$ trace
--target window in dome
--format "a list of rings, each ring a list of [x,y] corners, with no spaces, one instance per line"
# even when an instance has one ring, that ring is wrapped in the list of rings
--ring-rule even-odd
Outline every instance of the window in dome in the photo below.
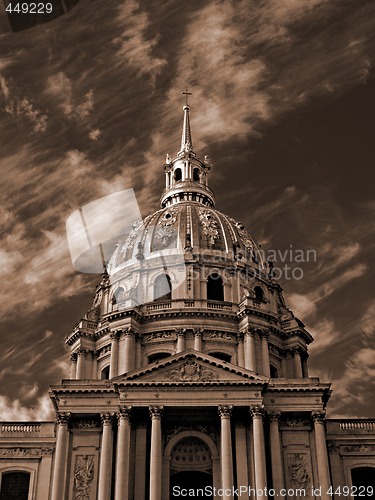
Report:
[[[158,276],[155,280],[154,285],[154,301],[159,300],[170,300],[172,299],[171,282],[170,278],[167,274],[163,274]]]
[[[231,362],[231,357],[229,354],[222,352],[214,352],[208,354],[214,357],[223,361],[230,362]]]
[[[176,182],[178,182],[182,180],[182,170],[179,168],[177,168],[174,173],[174,177]]]
[[[208,277],[207,282],[207,299],[210,300],[220,301],[224,301],[224,292],[223,283],[222,279],[218,273],[213,273]]]
[[[256,300],[260,302],[263,302],[264,300],[264,294],[263,290],[260,286],[256,286],[254,289],[255,299]]]
[[[271,378],[279,378],[279,375],[278,370],[274,365],[270,364],[270,374]]]
[[[102,380],[106,380],[109,379],[110,367],[108,364],[100,373],[100,377]]]
[[[3,472],[1,479],[1,483],[0,500],[28,500],[29,496],[30,474],[31,473],[19,471],[13,472]]]
[[[198,182],[200,182],[200,172],[198,168],[194,168],[193,171],[193,181]]]
[[[152,363],[159,361],[170,356],[172,354],[164,352],[159,352],[148,356],[148,360],[149,364]]]
[[[119,287],[115,292],[113,296],[112,301],[113,304],[117,304],[121,302],[125,299],[125,292],[123,288],[121,287]]]

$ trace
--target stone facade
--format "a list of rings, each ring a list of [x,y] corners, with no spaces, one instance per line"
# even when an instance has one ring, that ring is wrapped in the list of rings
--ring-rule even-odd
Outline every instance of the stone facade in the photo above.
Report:
[[[12,481],[19,484],[18,500],[165,500],[182,496],[185,489],[192,489],[191,498],[201,488],[208,494],[200,498],[254,499],[286,493],[287,498],[299,497],[302,488],[308,498],[330,499],[332,490],[339,496],[350,497],[351,487],[373,485],[375,473],[375,420],[326,420],[325,410],[330,394],[330,385],[308,376],[308,346],[313,340],[302,323],[286,306],[281,289],[255,241],[240,223],[216,210],[214,196],[208,185],[209,159],[200,160],[194,151],[189,120],[189,107],[185,105],[181,148],[173,161],[168,154],[165,165],[166,187],[161,199],[161,209],[141,222],[135,222],[129,236],[120,242],[95,292],[92,307],[66,338],[71,360],[70,378],[51,388],[51,398],[56,411],[56,422],[2,422],[0,438],[0,499],[11,499]]]

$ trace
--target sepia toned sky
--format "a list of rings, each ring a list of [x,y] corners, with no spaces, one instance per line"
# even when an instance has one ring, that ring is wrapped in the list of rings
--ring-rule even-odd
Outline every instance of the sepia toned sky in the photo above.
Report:
[[[179,148],[183,99],[180,92],[189,86],[194,147],[200,156],[208,153],[213,164],[210,184],[216,195],[218,209],[242,222],[266,252],[271,250],[287,256],[284,262],[275,262],[275,267],[300,268],[297,279],[281,279],[287,303],[316,339],[310,349],[310,374],[332,383],[333,393],[328,408],[328,416],[375,417],[375,405],[370,395],[375,392],[374,195],[375,143],[375,3],[371,0],[227,0],[155,1],[115,0],[80,0],[80,4],[63,17],[23,32],[11,33],[2,2],[0,13],[0,380],[0,419],[51,418],[48,387],[67,377],[69,356],[62,341],[90,305],[98,277],[73,271],[64,230],[67,216],[84,204],[119,190],[134,188],[143,217],[157,209],[164,182],[163,166],[166,152],[173,157]],[[316,258],[306,262],[294,262],[297,251],[315,250]]]

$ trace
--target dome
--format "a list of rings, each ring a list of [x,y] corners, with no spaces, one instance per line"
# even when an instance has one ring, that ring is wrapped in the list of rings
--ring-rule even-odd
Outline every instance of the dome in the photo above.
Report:
[[[180,353],[201,352],[220,363],[237,364],[267,377],[277,377],[279,373],[289,374],[286,365],[296,360],[297,376],[302,376],[301,365],[307,358],[306,347],[313,339],[285,305],[281,287],[275,280],[259,246],[242,223],[216,209],[214,194],[207,184],[211,165],[207,155],[201,161],[194,151],[190,127],[189,106],[185,105],[181,148],[173,160],[167,153],[164,168],[166,185],[160,200],[161,208],[141,221],[135,221],[129,233],[119,241],[96,290],[91,309],[66,339],[67,345],[71,346],[73,361],[80,354],[94,349],[96,361],[94,367],[87,362],[87,370],[95,369],[99,378],[110,378],[147,365],[153,366]],[[84,368],[81,360],[77,372],[82,379]],[[188,369],[197,369],[194,363]]]
[[[140,260],[149,259],[160,254],[181,256],[182,261],[185,254],[188,258],[192,255],[223,258],[230,261],[242,263],[251,267],[262,273],[267,267],[259,247],[250,234],[241,223],[211,207],[192,201],[183,201],[166,207],[145,218],[145,220],[135,222],[131,232],[128,236],[119,242],[108,267],[109,274],[112,275],[135,263]]]

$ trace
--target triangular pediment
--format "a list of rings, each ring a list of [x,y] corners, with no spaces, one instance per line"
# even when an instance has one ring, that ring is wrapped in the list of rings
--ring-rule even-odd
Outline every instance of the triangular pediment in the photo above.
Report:
[[[113,382],[117,384],[125,383],[144,384],[154,383],[173,384],[207,384],[228,383],[245,385],[250,384],[263,384],[269,381],[266,378],[246,369],[193,350],[188,350],[183,352],[169,357],[141,368],[115,378]]]

